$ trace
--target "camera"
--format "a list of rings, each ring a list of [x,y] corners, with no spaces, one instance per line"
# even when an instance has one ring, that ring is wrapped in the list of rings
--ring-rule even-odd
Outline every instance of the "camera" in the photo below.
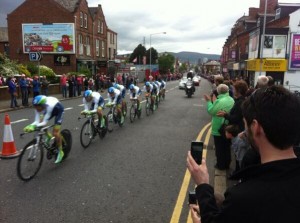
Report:
[[[189,197],[188,204],[197,204],[197,200],[195,191],[189,191]]]

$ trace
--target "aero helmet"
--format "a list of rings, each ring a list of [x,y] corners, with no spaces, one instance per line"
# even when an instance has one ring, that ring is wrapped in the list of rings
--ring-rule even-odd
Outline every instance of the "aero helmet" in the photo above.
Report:
[[[110,87],[108,90],[108,93],[114,93],[114,87]]]
[[[36,105],[44,105],[46,102],[46,96],[44,95],[39,95],[35,97],[33,101],[33,105],[35,106]]]
[[[86,97],[87,97],[91,96],[92,92],[91,90],[87,90],[85,91],[83,96]]]
[[[145,84],[145,86],[150,86],[150,82],[147,81]]]
[[[119,85],[116,83],[112,86],[117,89],[118,89]]]
[[[130,84],[129,88],[130,90],[134,89],[134,84]]]

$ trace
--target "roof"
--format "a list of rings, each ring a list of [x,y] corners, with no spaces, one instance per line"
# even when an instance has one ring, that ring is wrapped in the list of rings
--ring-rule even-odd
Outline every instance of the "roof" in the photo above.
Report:
[[[74,12],[75,10],[78,6],[80,2],[80,0],[53,0],[62,6],[66,9],[71,12]]]
[[[0,42],[8,42],[8,28],[6,27],[0,27]]]
[[[97,12],[98,11],[98,7],[89,7],[90,14],[91,14],[93,18],[94,16]]]

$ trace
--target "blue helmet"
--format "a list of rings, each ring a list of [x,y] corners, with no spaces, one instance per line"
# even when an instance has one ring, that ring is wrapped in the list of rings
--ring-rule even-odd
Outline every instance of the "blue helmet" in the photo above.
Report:
[[[110,87],[108,90],[108,93],[114,93],[114,87]]]
[[[134,89],[134,84],[130,84],[129,88],[130,90]]]
[[[39,105],[45,105],[46,103],[46,98],[48,98],[44,95],[40,95],[36,96],[33,100],[33,104],[34,106]]]
[[[145,84],[145,86],[150,86],[150,82],[147,81]]]
[[[88,97],[92,95],[92,91],[90,90],[86,90],[83,95],[84,97]]]
[[[118,89],[119,85],[116,83],[112,86],[117,89]]]

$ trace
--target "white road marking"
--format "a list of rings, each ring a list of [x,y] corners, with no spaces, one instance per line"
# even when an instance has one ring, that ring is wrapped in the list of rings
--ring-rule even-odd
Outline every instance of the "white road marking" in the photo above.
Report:
[[[26,121],[29,119],[22,119],[15,121],[11,122],[11,124],[14,124]]]
[[[84,104],[79,104],[81,105],[77,105],[80,107],[84,106]]]
[[[205,105],[201,104],[193,104],[193,106],[199,107],[203,107]]]
[[[63,109],[66,111],[67,110],[72,110],[73,108],[74,107],[71,107]]]

